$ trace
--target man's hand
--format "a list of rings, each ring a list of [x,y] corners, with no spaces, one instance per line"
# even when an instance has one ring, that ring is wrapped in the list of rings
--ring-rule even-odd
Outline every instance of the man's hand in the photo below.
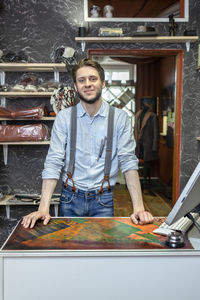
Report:
[[[136,224],[142,225],[150,223],[152,223],[154,218],[153,217],[149,212],[145,211],[141,211],[133,213],[130,217],[133,223]]]
[[[57,180],[55,179],[44,179],[42,185],[42,190],[40,204],[38,210],[38,211],[31,213],[30,214],[23,217],[22,224],[24,228],[29,228],[27,227],[33,228],[35,224],[38,219],[42,219],[44,225],[47,225],[51,217],[49,213],[50,202],[52,195],[57,183]]]
[[[46,225],[47,225],[51,217],[49,213],[47,212],[42,212],[38,210],[38,211],[31,213],[28,215],[24,216],[21,224],[22,224],[24,228],[29,228],[27,227],[33,228],[35,224],[38,219],[42,219],[43,220],[43,224]]]

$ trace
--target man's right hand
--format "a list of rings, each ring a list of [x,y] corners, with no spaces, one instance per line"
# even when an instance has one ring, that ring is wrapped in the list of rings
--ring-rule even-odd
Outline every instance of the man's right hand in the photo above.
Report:
[[[23,217],[22,223],[20,224],[22,224],[24,228],[33,228],[35,224],[38,219],[42,219],[43,220],[43,224],[46,225],[47,225],[51,218],[50,214],[46,212],[45,213],[38,210],[38,211],[31,213]]]

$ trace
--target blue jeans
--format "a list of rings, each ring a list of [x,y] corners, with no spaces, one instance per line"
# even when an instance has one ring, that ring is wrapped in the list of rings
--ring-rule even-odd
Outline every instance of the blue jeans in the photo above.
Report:
[[[108,192],[107,188],[103,188],[103,194],[99,195],[98,190],[86,191],[81,190],[77,188],[74,194],[70,185],[66,189],[63,183],[62,190],[60,200],[60,216],[63,217],[114,217],[113,198],[113,186],[110,192]]]

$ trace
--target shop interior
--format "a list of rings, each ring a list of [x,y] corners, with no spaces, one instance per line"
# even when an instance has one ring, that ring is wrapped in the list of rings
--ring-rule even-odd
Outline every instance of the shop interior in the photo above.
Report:
[[[78,4],[74,3],[69,10],[68,3],[72,1],[59,1],[46,7],[42,0],[38,5],[32,4],[7,4],[1,0],[0,13],[3,26],[2,40],[1,75],[1,107],[15,110],[27,110],[43,105],[47,108],[41,121],[36,120],[12,119],[8,117],[1,117],[1,125],[42,124],[47,128],[43,141],[12,142],[6,141],[0,142],[0,159],[1,175],[0,184],[2,195],[25,195],[19,205],[10,205],[9,211],[5,203],[0,206],[0,222],[7,225],[2,241],[13,226],[25,213],[37,208],[41,189],[41,174],[48,149],[50,133],[55,117],[56,104],[50,102],[54,90],[61,83],[73,90],[73,83],[70,75],[71,65],[74,61],[86,57],[90,57],[102,64],[106,73],[106,86],[103,92],[104,99],[113,105],[125,110],[128,114],[134,131],[135,116],[142,106],[143,101],[149,103],[157,119],[159,134],[157,156],[146,164],[142,156],[139,161],[139,171],[143,195],[146,200],[146,208],[152,210],[152,214],[166,216],[173,206],[191,174],[198,159],[198,143],[196,139],[199,134],[197,125],[198,115],[194,116],[193,121],[189,121],[195,101],[199,96],[198,82],[199,78],[198,67],[198,31],[199,25],[196,18],[197,4],[188,6],[188,1],[156,1],[152,4],[148,1],[124,1],[122,6],[120,1],[80,1],[81,11],[76,8]],[[124,216],[129,214],[131,210],[131,202],[126,202],[127,206],[121,201],[122,197],[127,189],[123,174],[119,173],[118,180],[116,186],[116,216]],[[102,27],[123,29],[123,36],[117,37],[121,42],[113,41],[113,36],[107,38],[106,43],[103,36],[99,36],[99,31]],[[62,46],[73,52],[68,53],[72,59],[66,63],[67,69],[59,60],[55,63],[55,56],[59,57]],[[55,194],[55,198],[51,208],[52,214],[58,213],[59,198],[61,182],[59,182]],[[111,18],[103,16],[103,8],[107,5],[114,7]],[[98,17],[92,17],[90,9],[94,6],[99,6]],[[43,21],[47,10],[49,17],[48,29]],[[9,58],[17,66],[9,69],[5,64],[9,62]],[[197,33],[187,38],[187,29]],[[84,36],[80,36],[80,28],[85,27]],[[20,61],[26,59],[26,67],[20,65]],[[168,14],[173,14],[174,19],[170,22]],[[9,26],[11,17],[13,26]],[[146,32],[140,33],[141,27]],[[24,83],[27,88],[20,87]],[[151,37],[148,42],[144,39]],[[134,40],[127,41],[129,37]],[[58,25],[54,27],[56,20]],[[76,96],[73,101],[77,101]],[[31,67],[34,62],[35,66]]]

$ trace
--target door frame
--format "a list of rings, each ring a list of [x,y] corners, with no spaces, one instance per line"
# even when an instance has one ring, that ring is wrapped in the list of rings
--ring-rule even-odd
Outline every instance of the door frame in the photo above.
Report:
[[[172,205],[174,205],[178,198],[180,193],[180,171],[181,149],[181,117],[182,99],[183,81],[182,83],[183,77],[183,49],[88,49],[88,57],[92,58],[93,55],[138,55],[159,57],[176,56],[175,79],[176,84],[175,105],[175,117],[174,140],[173,163],[173,172],[172,193]]]

